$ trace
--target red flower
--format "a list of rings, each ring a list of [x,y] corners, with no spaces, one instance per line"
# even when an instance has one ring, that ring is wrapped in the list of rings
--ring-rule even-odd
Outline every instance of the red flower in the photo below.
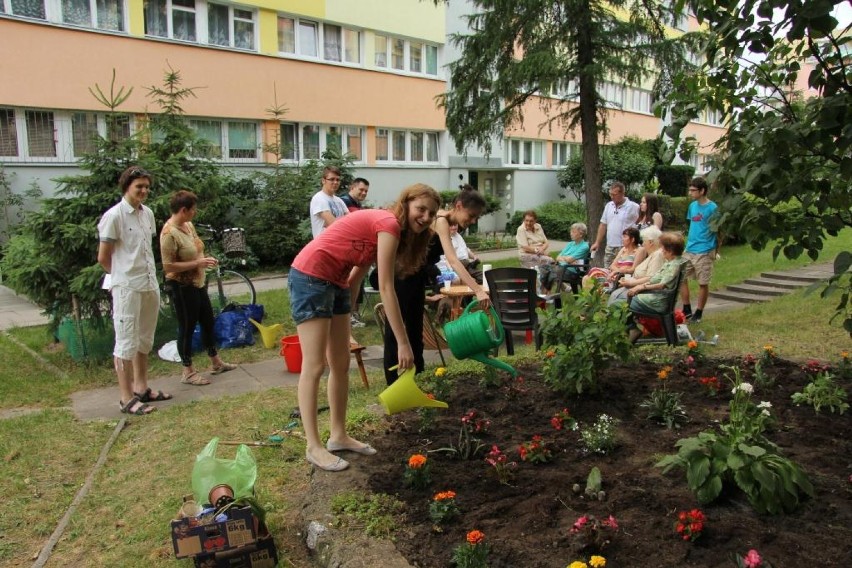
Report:
[[[472,545],[477,545],[483,542],[485,538],[485,534],[478,530],[473,530],[468,532],[466,538],[468,543]]]

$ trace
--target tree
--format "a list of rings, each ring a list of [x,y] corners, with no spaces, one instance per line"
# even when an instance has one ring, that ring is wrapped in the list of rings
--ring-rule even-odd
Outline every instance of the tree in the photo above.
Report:
[[[643,184],[648,181],[653,172],[656,161],[655,140],[643,141],[636,137],[625,137],[614,145],[604,147],[601,156],[601,176],[604,183],[618,180],[624,183],[629,187],[634,184]],[[570,189],[579,200],[583,194],[584,176],[583,160],[581,156],[573,156],[568,163],[558,174],[558,179],[561,186]]]
[[[852,224],[852,96],[851,27],[840,28],[831,10],[847,1],[747,0],[740,2],[719,2],[715,0],[691,0],[689,4],[699,21],[711,30],[705,49],[706,61],[698,71],[680,77],[680,88],[671,95],[674,116],[669,134],[677,137],[684,124],[706,106],[726,114],[729,130],[717,143],[719,158],[710,177],[714,191],[721,193],[719,227],[726,233],[736,234],[758,251],[773,244],[773,254],[796,258],[805,252],[816,260],[825,238]],[[852,281],[849,270],[852,254],[845,252],[835,261],[835,276],[823,294],[840,289],[842,298],[835,317],[844,314],[844,326],[852,335]],[[796,86],[805,83],[806,93]]]
[[[668,39],[664,22],[670,22],[675,14],[666,2],[648,0],[474,0],[475,14],[466,16],[470,33],[454,34],[451,39],[462,51],[461,58],[450,64],[451,90],[443,96],[441,103],[446,109],[448,130],[454,138],[459,152],[474,144],[489,154],[493,137],[501,137],[505,129],[523,121],[525,106],[539,101],[549,118],[541,128],[557,125],[581,131],[587,219],[591,234],[595,234],[604,205],[602,189],[599,136],[606,128],[606,108],[598,89],[604,80],[636,85],[653,75],[657,78],[655,90],[659,96],[671,88],[670,77],[686,64],[684,56],[685,37]],[[550,99],[541,97],[554,94]]]

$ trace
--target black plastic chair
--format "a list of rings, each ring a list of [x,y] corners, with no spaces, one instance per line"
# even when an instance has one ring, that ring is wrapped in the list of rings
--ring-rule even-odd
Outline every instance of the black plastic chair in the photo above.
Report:
[[[630,310],[634,317],[651,318],[660,321],[664,331],[664,337],[641,337],[634,343],[639,344],[666,343],[673,346],[679,345],[680,341],[677,331],[677,325],[675,321],[674,313],[680,293],[680,288],[686,274],[686,262],[682,262],[677,275],[673,289],[642,291],[637,295],[651,294],[662,295],[666,302],[664,313],[648,312],[634,309],[632,297],[630,301]]]
[[[541,338],[538,332],[538,317],[536,311],[537,306],[542,300],[537,293],[537,275],[535,269],[508,267],[491,269],[485,273],[488,284],[492,302],[505,330],[505,341],[508,355],[514,355],[512,331],[522,331],[531,330],[535,338],[536,349],[541,348]]]

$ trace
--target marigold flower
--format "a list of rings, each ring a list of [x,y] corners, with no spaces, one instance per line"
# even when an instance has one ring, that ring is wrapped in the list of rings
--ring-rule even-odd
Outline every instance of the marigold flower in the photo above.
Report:
[[[456,492],[449,490],[448,491],[440,492],[436,494],[433,498],[434,501],[440,501],[454,499],[456,496]]]
[[[843,360],[844,358],[844,360],[849,358],[849,352],[847,351],[841,351],[840,355]]]
[[[425,465],[427,461],[427,457],[421,454],[415,454],[410,457],[408,463],[408,467],[412,469],[419,469]]]
[[[743,559],[743,562],[746,568],[756,568],[760,567],[762,563],[762,559],[758,552],[754,549],[750,549],[746,555]]]
[[[694,340],[690,340],[687,345],[688,347],[688,349],[694,349],[698,347],[698,342]]]
[[[551,358],[555,357],[555,350],[551,349],[548,349],[545,354],[547,358]]]
[[[477,530],[473,530],[468,532],[466,538],[468,543],[472,545],[477,545],[484,542],[485,536],[481,531]]]
[[[589,563],[592,568],[602,568],[606,566],[606,559],[601,556],[594,555],[590,557]]]
[[[771,353],[774,349],[774,347],[770,344],[768,344],[763,346],[764,351],[765,351],[771,354]]]
[[[588,568],[588,566],[585,562],[579,561],[575,561],[570,564],[567,568]]]
[[[659,371],[658,371],[657,375],[660,380],[665,380],[668,376],[672,369],[672,367],[670,366],[665,366]]]
[[[435,376],[440,377],[444,376],[446,373],[447,369],[444,367],[438,367],[435,371]]]

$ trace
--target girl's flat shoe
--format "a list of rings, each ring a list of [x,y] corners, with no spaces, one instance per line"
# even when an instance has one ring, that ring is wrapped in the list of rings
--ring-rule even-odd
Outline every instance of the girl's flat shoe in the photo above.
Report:
[[[345,447],[333,442],[329,441],[326,446],[329,452],[342,451],[350,451],[364,455],[370,456],[376,454],[377,450],[370,445],[366,444],[358,447]]]

